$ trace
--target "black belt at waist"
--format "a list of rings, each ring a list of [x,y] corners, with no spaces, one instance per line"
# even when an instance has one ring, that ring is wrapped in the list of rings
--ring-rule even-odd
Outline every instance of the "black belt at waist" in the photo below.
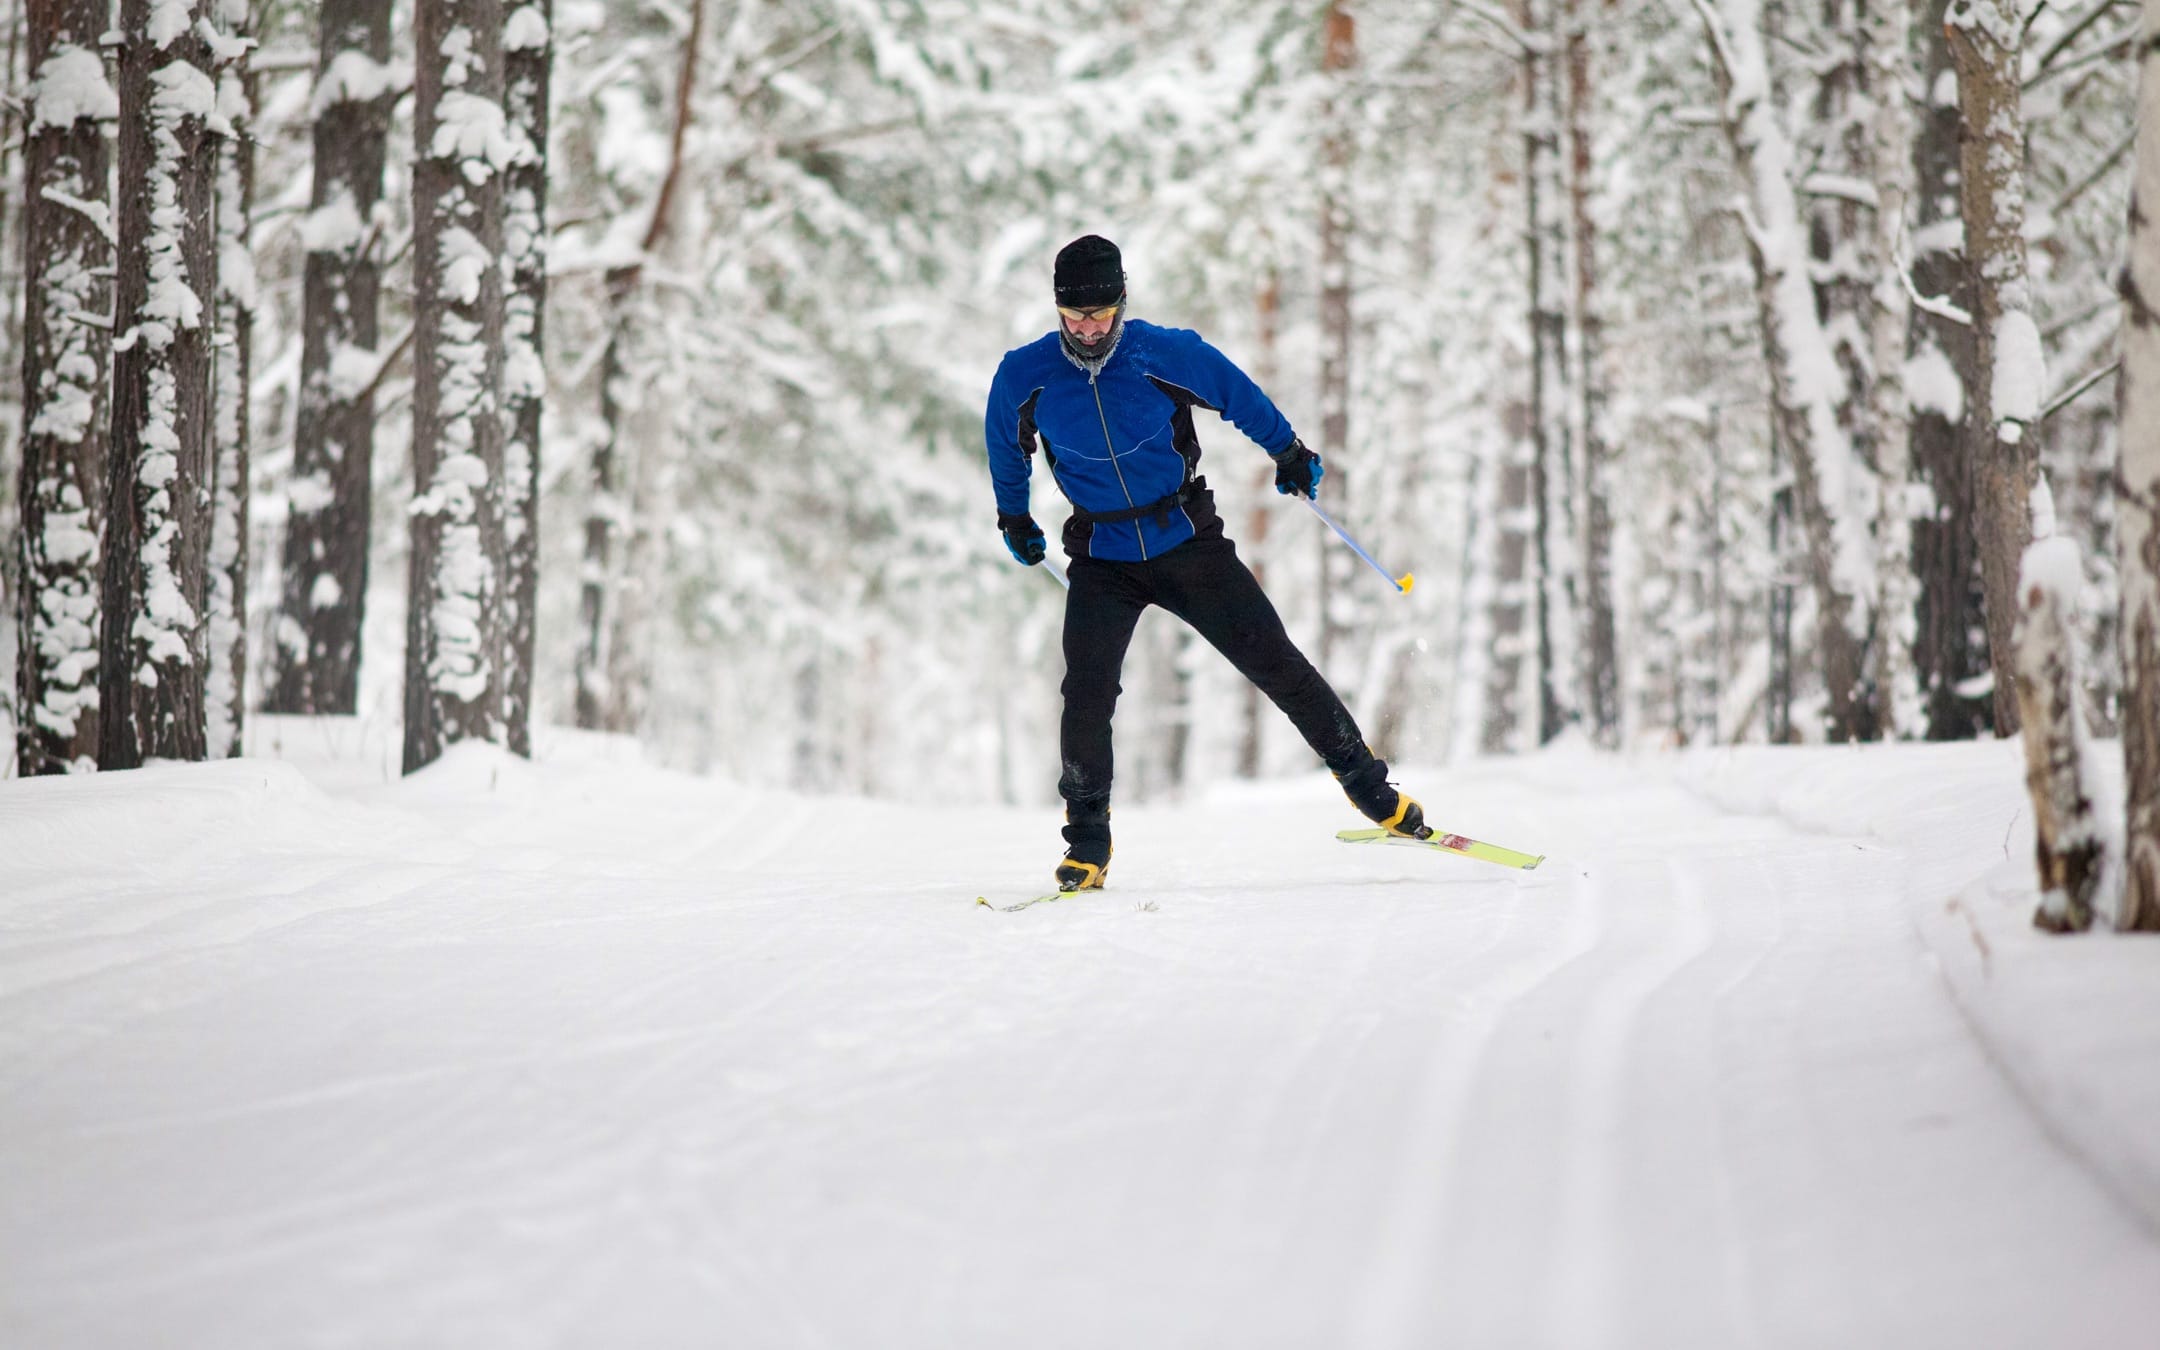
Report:
[[[1087,525],[1125,523],[1147,517],[1154,517],[1158,526],[1166,526],[1168,516],[1207,489],[1204,476],[1196,476],[1185,483],[1176,491],[1150,503],[1106,512],[1092,512],[1074,505],[1073,518]]]

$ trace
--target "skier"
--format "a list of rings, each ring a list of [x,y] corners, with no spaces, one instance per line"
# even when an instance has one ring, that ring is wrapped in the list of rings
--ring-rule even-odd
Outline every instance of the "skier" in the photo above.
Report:
[[[1272,456],[1277,492],[1315,498],[1325,468],[1254,381],[1196,333],[1127,318],[1126,282],[1118,247],[1092,234],[1065,245],[1054,261],[1057,330],[1005,354],[989,391],[985,433],[1001,533],[1016,561],[1032,567],[1045,558],[1045,535],[1029,513],[1031,458],[1039,442],[1059,488],[1075,507],[1061,534],[1069,558],[1059,790],[1066,804],[1066,855],[1054,871],[1060,891],[1100,888],[1111,856],[1112,719],[1123,660],[1140,614],[1158,604],[1197,630],[1288,716],[1361,813],[1396,834],[1429,838],[1420,804],[1394,787],[1340,698],[1289,638],[1276,611],[1226,536],[1199,464],[1193,409],[1220,412]]]

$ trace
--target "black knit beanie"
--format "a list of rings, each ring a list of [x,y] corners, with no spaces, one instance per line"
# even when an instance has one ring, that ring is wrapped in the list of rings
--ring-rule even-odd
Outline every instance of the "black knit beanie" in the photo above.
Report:
[[[1054,272],[1055,304],[1074,308],[1094,308],[1115,303],[1122,299],[1126,288],[1120,253],[1115,244],[1099,236],[1087,235],[1070,242],[1057,255]]]

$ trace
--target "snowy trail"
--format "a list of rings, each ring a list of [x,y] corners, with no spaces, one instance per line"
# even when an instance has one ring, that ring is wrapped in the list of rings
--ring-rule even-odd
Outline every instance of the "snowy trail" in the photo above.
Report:
[[[555,772],[467,757],[416,781],[321,797],[283,766],[251,764],[0,787],[0,1336],[8,1347],[357,1345],[1102,1346],[2110,1346],[2160,1322],[2160,1242],[2044,1134],[1977,1045],[1916,938],[1904,899],[1915,865],[1900,851],[1726,814],[1628,765],[1572,758],[1413,779],[1448,826],[1553,855],[1532,875],[1403,850],[1346,850],[1327,837],[1345,811],[1318,779],[1220,794],[1201,806],[1123,811],[1110,892],[1000,916],[969,900],[1033,892],[1056,848],[1051,816],[803,801],[590,763]],[[816,825],[848,819],[844,846]]]

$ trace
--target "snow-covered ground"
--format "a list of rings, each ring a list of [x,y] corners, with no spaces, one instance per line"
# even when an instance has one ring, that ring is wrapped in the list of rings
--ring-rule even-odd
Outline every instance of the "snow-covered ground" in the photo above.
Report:
[[[971,902],[1038,892],[1058,848],[1052,814],[799,798],[656,772],[623,743],[558,735],[533,766],[469,748],[409,782],[394,778],[394,747],[359,723],[262,722],[251,760],[0,787],[0,1347],[574,1346],[881,1347],[2101,1347],[2160,1339],[2160,943],[2036,935],[2014,746],[1743,751],[1626,761],[1569,753],[1403,775],[1449,828],[1552,855],[1534,874],[1330,838],[1355,820],[1324,777],[1218,790],[1185,807],[1121,809],[1112,891],[1001,915]]]

